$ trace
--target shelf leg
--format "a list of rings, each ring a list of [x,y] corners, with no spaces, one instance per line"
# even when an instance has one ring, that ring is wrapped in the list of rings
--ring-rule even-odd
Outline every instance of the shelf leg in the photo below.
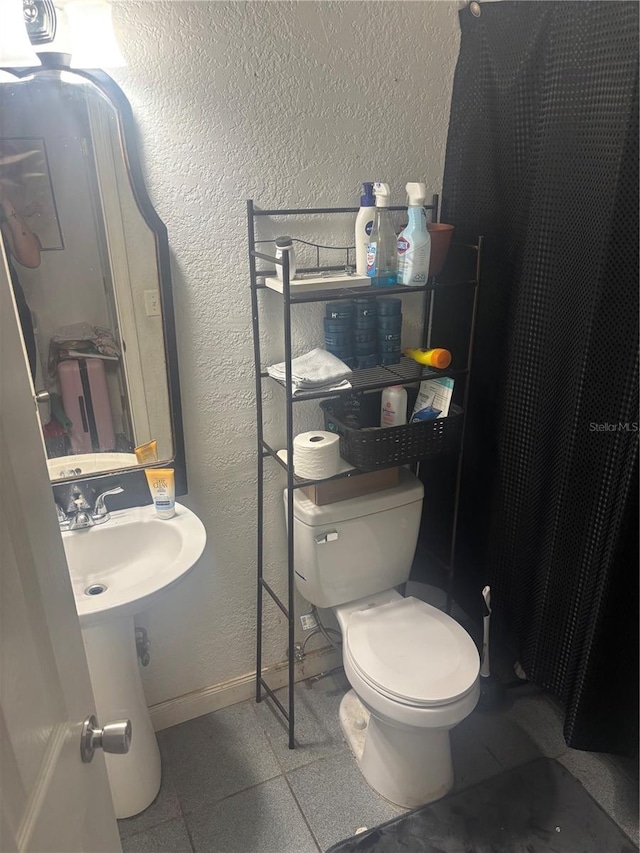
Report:
[[[252,253],[255,249],[254,208],[251,198],[247,203],[248,237],[249,248],[253,339],[256,400],[257,479],[257,584],[256,679],[255,692],[257,704],[262,701],[262,658],[263,562],[264,491],[263,433],[261,360],[256,266],[254,257]]]

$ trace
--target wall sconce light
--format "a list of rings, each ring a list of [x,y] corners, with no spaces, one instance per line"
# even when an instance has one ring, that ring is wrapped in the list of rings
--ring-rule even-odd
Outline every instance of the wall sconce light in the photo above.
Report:
[[[0,66],[8,68],[19,67],[33,67],[38,65],[38,59],[27,33],[22,0],[10,0],[3,4],[2,17],[2,25],[0,29]]]
[[[112,68],[126,64],[118,45],[113,25],[111,7],[107,0],[3,0],[3,25],[0,34],[0,67],[26,67],[38,65],[38,60],[44,65],[65,65],[76,68]]]

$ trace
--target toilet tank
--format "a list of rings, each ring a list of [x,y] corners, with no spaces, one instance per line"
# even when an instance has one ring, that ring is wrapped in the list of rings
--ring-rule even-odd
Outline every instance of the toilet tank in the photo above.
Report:
[[[400,468],[400,483],[393,488],[318,507],[298,489],[294,493],[294,569],[297,589],[311,603],[323,608],[330,607],[389,589],[408,580],[419,531],[423,497],[423,485],[413,474]],[[284,494],[286,510],[287,490]]]

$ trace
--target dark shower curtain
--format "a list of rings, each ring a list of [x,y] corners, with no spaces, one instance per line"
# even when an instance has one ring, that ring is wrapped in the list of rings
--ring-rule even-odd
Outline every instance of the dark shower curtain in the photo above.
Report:
[[[499,628],[531,680],[555,693],[566,706],[565,738],[571,747],[637,753],[638,691],[637,425],[638,421],[638,5],[634,2],[503,2],[480,5],[480,16],[461,10],[462,45],[455,78],[444,181],[442,220],[456,225],[458,236],[486,236],[471,394],[461,508],[460,564],[490,583]]]

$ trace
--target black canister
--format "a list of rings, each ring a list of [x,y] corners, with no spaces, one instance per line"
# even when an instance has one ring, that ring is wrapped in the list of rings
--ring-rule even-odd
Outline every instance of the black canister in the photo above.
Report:
[[[353,321],[353,328],[358,331],[375,330],[376,328],[376,315],[370,315],[372,316],[360,317],[356,316]]]
[[[349,320],[353,317],[354,309],[353,301],[345,300],[344,301],[332,302],[326,304],[325,315],[326,313],[326,318],[333,320]]]
[[[375,353],[370,355],[355,356],[356,365],[358,369],[365,369],[374,368],[378,366],[378,357]]]
[[[401,328],[403,316],[402,314],[392,314],[390,315],[379,315],[377,318],[377,328],[380,330],[397,330]]]
[[[357,298],[353,300],[354,313],[355,318],[364,318],[378,315],[377,314],[377,306],[375,298]]]
[[[323,322],[325,334],[348,333],[352,330],[352,322],[350,318],[346,319],[340,319],[324,318]]]
[[[377,300],[378,304],[377,309],[378,316],[399,315],[401,314],[402,306],[402,301],[399,299],[386,297],[388,298],[380,298]]]

